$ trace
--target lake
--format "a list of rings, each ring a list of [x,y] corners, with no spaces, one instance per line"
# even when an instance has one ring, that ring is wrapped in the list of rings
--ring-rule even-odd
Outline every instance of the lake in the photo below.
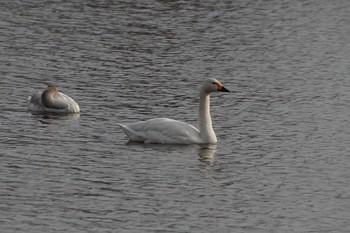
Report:
[[[4,0],[1,5],[0,28],[0,124],[0,223],[2,232],[50,233],[55,232],[299,232],[346,232],[350,231],[350,33],[350,2],[344,0],[322,1],[186,1],[148,0],[124,1]],[[218,145],[162,145],[131,143],[116,123],[129,123],[157,117],[169,117],[196,125],[200,84],[208,77],[215,77],[231,92],[211,94],[211,114],[218,141]],[[48,83],[55,83],[59,90],[75,99],[81,107],[81,114],[67,116],[33,115],[27,111],[27,97],[40,90],[44,90]]]

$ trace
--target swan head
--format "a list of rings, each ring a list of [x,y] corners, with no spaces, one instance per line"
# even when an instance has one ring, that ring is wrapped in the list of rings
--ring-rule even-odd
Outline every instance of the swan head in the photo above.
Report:
[[[53,84],[49,83],[51,84],[48,84],[48,85],[44,92],[48,94],[50,94],[48,93],[52,94],[56,92],[58,92],[58,91],[57,87]]]
[[[224,92],[231,92],[223,86],[217,79],[213,78],[208,78],[207,81],[206,79],[202,85],[201,91],[207,94],[209,94],[213,92],[219,92],[217,91]]]
[[[62,108],[60,107],[56,107],[54,101],[55,103],[54,97],[58,91],[55,85],[51,84],[48,84],[47,88],[42,92],[41,99],[44,106],[48,108]]]

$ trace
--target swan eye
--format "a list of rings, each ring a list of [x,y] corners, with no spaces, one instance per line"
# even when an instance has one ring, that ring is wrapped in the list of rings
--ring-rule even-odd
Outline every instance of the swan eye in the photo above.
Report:
[[[216,83],[214,81],[212,84],[216,85]]]

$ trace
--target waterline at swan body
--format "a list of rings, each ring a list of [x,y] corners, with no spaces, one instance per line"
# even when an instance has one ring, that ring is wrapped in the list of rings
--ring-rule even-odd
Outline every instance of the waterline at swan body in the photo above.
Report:
[[[35,93],[32,97],[28,97],[28,111],[35,113],[41,113],[62,114],[66,114],[79,113],[80,109],[79,105],[69,96],[58,91],[56,87],[50,84],[43,92],[39,91]]]
[[[199,129],[198,129],[191,125],[184,122],[166,118],[156,118],[129,124],[118,124],[129,138],[130,141],[149,143],[172,144],[216,144],[217,140],[212,124],[210,112],[210,94],[213,92],[229,92],[219,81],[213,78],[205,80],[200,90],[199,108],[198,117]]]

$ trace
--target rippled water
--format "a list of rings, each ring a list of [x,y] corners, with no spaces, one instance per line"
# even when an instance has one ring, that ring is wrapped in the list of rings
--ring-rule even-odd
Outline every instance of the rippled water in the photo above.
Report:
[[[327,1],[151,1],[84,1],[12,0],[2,2],[0,20],[0,105],[1,111],[0,146],[0,218],[1,232],[350,232],[349,214],[350,204],[350,78],[350,2],[345,0]],[[129,143],[117,124],[158,117],[169,117],[195,124],[199,86],[205,77],[215,76],[232,92],[228,94],[215,93],[212,97],[212,117],[219,142],[217,146],[167,146]],[[57,84],[61,91],[73,97],[80,105],[82,111],[79,116],[52,116],[32,115],[26,111],[26,97],[38,90],[43,90],[48,82]]]

